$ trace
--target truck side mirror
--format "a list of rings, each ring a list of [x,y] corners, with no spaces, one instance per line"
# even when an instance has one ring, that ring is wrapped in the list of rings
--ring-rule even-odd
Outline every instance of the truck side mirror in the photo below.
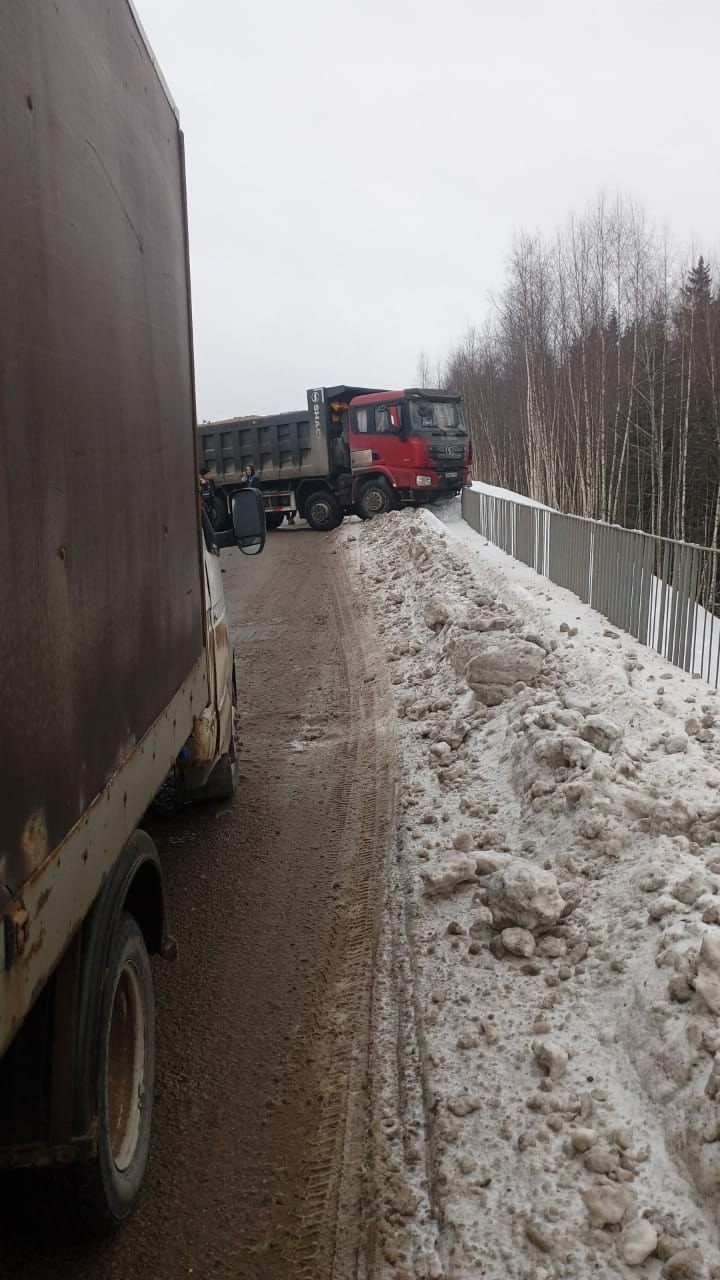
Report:
[[[237,545],[244,554],[252,555],[259,554],[265,545],[266,525],[264,506],[261,492],[256,487],[249,487],[236,492],[232,499],[232,514],[234,538]]]

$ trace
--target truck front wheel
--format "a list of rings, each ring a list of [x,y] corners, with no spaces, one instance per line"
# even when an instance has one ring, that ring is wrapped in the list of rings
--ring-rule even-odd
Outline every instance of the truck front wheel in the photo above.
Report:
[[[304,504],[305,519],[312,529],[319,531],[329,531],[335,528],[342,522],[343,514],[340,505],[334,495],[325,489],[311,494]]]
[[[369,519],[375,516],[386,513],[394,509],[396,505],[395,495],[389,483],[381,476],[364,485],[359,495],[357,503],[358,512],[363,519]]]
[[[123,1222],[134,1208],[143,1181],[149,1154],[154,1087],[155,1049],[154,1002],[151,969],[145,942],[136,919],[126,911],[118,919],[109,950],[105,974],[99,1029],[99,1067],[97,1105],[98,1125],[97,1129],[98,1151],[93,1164],[73,1166],[67,1173],[73,1180],[77,1208],[85,1229],[95,1235]]]

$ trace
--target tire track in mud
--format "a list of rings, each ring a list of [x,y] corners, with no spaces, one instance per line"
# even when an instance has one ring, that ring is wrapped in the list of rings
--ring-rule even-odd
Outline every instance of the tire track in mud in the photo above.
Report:
[[[426,1278],[444,1274],[438,1253],[440,1214],[436,1184],[436,1154],[433,1134],[434,1098],[428,1074],[428,1054],[422,1027],[415,964],[414,914],[407,884],[407,869],[397,837],[397,802],[402,789],[410,780],[396,775],[393,784],[391,836],[388,840],[378,903],[368,1057],[368,1122],[362,1192],[363,1210],[362,1256],[352,1276],[358,1280],[380,1280],[384,1277]],[[373,627],[373,610],[364,575],[367,570],[361,539],[348,559],[349,575],[355,579],[355,599],[362,598],[368,627]],[[392,725],[394,754],[395,702],[387,673],[381,689],[385,718]],[[388,636],[380,645],[383,658]]]
[[[374,964],[388,846],[394,827],[393,740],[388,713],[389,691],[384,663],[376,662],[377,649],[362,609],[356,603],[339,555],[332,572],[331,583],[339,633],[343,638],[343,663],[348,690],[350,723],[341,754],[348,784],[337,871],[342,886],[333,924],[333,942],[320,999],[325,1014],[315,1034],[324,1045],[326,1084],[316,1134],[302,1171],[304,1187],[298,1227],[284,1255],[286,1274],[301,1280],[354,1280],[360,1273],[365,1227],[361,1207],[371,1123],[368,1084]]]

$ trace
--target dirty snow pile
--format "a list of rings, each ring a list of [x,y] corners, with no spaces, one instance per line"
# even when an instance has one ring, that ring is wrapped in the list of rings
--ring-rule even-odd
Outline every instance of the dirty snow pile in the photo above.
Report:
[[[398,840],[380,949],[378,1047],[372,1082],[381,1103],[374,1140],[380,1178],[377,1211],[378,1276],[495,1280],[604,1280],[636,1276],[691,1280],[720,1277],[717,1218],[720,1166],[720,752],[716,693],[609,628],[605,619],[470,532],[423,511],[396,513],[341,532],[347,559],[385,647],[396,720]]]

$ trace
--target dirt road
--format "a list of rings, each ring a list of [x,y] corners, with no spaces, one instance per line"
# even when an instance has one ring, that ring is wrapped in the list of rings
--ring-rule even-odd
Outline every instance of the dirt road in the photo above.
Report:
[[[1,1259],[3,1277],[110,1280],[233,1277],[263,1280],[349,1280],[358,1274],[360,1178],[365,1116],[365,1061],[377,892],[391,816],[392,766],[389,736],[384,732],[384,679],[376,667],[372,634],[351,607],[336,539],[299,528],[270,534],[264,555],[255,560],[224,552],[225,582],[236,651],[239,688],[241,785],[233,804],[178,815],[156,814],[149,825],[164,862],[172,929],[179,943],[179,960],[155,969],[158,1015],[158,1076],[152,1163],[142,1204],[131,1224],[97,1252],[45,1249],[30,1241]]]

